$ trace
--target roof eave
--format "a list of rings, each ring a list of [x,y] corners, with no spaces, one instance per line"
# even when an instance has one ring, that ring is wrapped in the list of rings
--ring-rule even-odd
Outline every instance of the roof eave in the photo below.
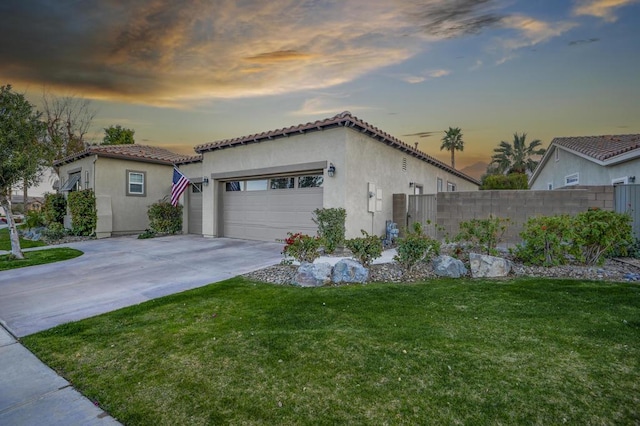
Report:
[[[210,143],[197,146],[194,149],[198,154],[249,144],[288,137],[292,134],[302,134],[331,129],[338,127],[345,127],[359,132],[402,151],[456,176],[466,180],[476,185],[480,186],[481,182],[455,169],[424,153],[375,127],[368,124],[346,112],[344,112],[334,117],[320,122],[309,123],[303,126],[292,127],[286,128],[272,132],[268,132],[239,138],[233,140]]]

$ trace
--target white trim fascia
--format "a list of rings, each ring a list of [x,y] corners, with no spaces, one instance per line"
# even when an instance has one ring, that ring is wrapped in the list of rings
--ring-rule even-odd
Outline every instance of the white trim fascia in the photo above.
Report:
[[[531,176],[528,181],[528,185],[530,188],[537,178],[540,172],[551,157],[553,151],[558,148],[553,142],[547,149],[544,155],[533,172]]]
[[[585,154],[577,152],[571,149],[563,148],[566,151],[577,156],[587,160],[598,165],[605,167],[632,160],[636,158],[640,158],[640,149],[635,149],[616,156],[603,161],[594,158]]]

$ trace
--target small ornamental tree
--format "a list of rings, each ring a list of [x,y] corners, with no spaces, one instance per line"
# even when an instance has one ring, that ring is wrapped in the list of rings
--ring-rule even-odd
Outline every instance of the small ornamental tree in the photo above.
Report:
[[[25,181],[33,181],[45,165],[46,151],[46,146],[43,142],[44,138],[45,126],[40,120],[40,115],[22,94],[13,92],[12,87],[8,85],[0,87],[0,205],[4,210],[9,228],[11,247],[11,256],[17,259],[25,259],[20,246],[18,233],[11,206],[11,188]]]
[[[71,215],[71,230],[74,235],[83,236],[89,236],[93,234],[96,228],[97,220],[96,201],[94,193],[92,189],[83,190],[70,192],[68,196],[68,204]]]
[[[315,224],[318,225],[318,235],[323,241],[326,253],[333,253],[336,249],[344,244],[345,238],[345,234],[346,210],[343,208],[324,208],[314,210],[312,219]]]
[[[179,205],[173,206],[166,198],[153,204],[149,207],[148,214],[151,230],[156,233],[169,234],[175,234],[182,231],[182,218],[183,206]]]

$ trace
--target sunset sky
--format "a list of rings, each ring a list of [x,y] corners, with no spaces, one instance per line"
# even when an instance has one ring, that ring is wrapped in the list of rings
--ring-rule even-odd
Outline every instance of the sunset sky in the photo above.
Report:
[[[528,139],[540,139],[545,147],[556,136],[640,133],[640,0],[226,0],[3,0],[0,4],[2,35],[0,39],[0,84],[11,84],[38,106],[44,89],[55,94],[90,98],[97,111],[91,140],[98,143],[106,126],[118,124],[135,130],[136,143],[157,145],[188,154],[198,144],[265,131],[329,117],[347,110],[360,118],[448,163],[450,154],[439,150],[443,131],[450,126],[462,128],[466,148],[455,156],[459,169],[480,161],[487,162],[500,140],[511,141],[514,132],[528,132]]]

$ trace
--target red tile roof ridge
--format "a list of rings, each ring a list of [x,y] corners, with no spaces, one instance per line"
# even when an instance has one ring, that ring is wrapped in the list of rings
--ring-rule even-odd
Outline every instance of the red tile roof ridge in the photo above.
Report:
[[[89,145],[82,151],[70,155],[55,161],[54,165],[58,165],[70,162],[93,154],[117,158],[156,162],[163,164],[174,164],[197,156],[187,156],[173,152],[162,147],[137,144],[128,144],[124,145]]]
[[[479,181],[427,154],[391,135],[355,116],[349,111],[343,111],[335,116],[306,123],[260,133],[207,143],[196,146],[194,150],[199,153],[225,148],[252,142],[256,143],[266,139],[270,140],[277,137],[287,137],[291,134],[296,133],[303,133],[306,131],[321,130],[325,128],[340,127],[361,127],[361,132],[370,133],[373,137],[402,150],[410,153],[436,166],[466,179],[479,185]]]
[[[552,140],[552,144],[565,148],[601,161],[603,161],[640,148],[640,134],[620,134],[612,135],[586,136],[556,137]]]

